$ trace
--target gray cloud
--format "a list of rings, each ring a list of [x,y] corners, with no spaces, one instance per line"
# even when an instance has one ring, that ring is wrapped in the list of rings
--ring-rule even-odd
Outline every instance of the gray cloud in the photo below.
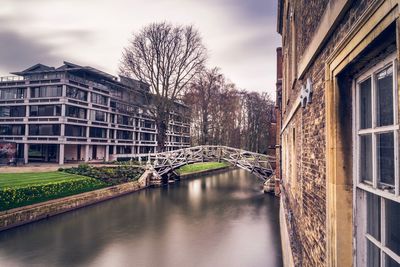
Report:
[[[0,65],[2,69],[13,71],[17,71],[22,70],[28,67],[37,63],[40,63],[53,65],[59,63],[61,61],[58,57],[54,55],[55,48],[50,45],[38,42],[34,39],[20,35],[14,32],[6,30],[0,30],[0,41],[1,45],[0,54]]]
[[[65,30],[42,35],[38,38],[18,33],[4,28],[0,28],[0,42],[1,46],[0,53],[0,69],[11,72],[25,69],[34,64],[40,63],[52,66],[57,66],[64,60],[64,56],[57,51],[61,48],[55,44],[52,44],[42,41],[37,40],[53,40],[57,38],[62,38],[71,42],[77,41],[82,42],[90,42],[92,38],[92,34],[88,31],[84,30]],[[0,24],[7,25],[3,23],[10,21],[4,18],[0,18]]]
[[[89,31],[85,30],[71,29],[69,30],[64,30],[52,33],[47,36],[49,38],[54,38],[61,37],[69,39],[72,41],[77,41],[81,42],[84,41],[89,42],[93,40],[93,33]]]
[[[198,27],[210,52],[209,67],[220,66],[223,72],[241,88],[269,88],[270,93],[274,91],[275,83],[275,47],[279,45],[279,37],[275,30],[276,20],[276,0],[153,0],[125,0],[107,1],[89,0],[85,1],[75,0],[28,0],[24,1],[4,0],[6,8],[0,10],[0,69],[2,75],[24,69],[39,62],[45,64],[56,66],[64,59],[86,65],[90,65],[111,73],[117,69],[121,51],[126,44],[132,30],[138,31],[141,27],[152,21],[169,21],[177,23],[192,23]]]
[[[224,7],[225,8],[230,9],[235,12],[237,20],[243,21],[247,23],[262,23],[267,21],[271,19],[275,19],[275,15],[277,11],[276,0],[208,0],[208,4],[216,4]]]

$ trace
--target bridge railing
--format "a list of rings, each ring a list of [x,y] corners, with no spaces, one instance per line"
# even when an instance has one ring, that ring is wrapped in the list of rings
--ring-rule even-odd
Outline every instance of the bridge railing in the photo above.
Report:
[[[171,151],[158,153],[140,154],[129,154],[119,155],[120,157],[129,158],[147,158],[147,165],[157,171],[158,175],[163,175],[184,165],[197,162],[217,160],[218,161],[226,161],[233,165],[247,170],[264,179],[266,179],[274,173],[275,165],[275,158],[271,156],[230,147],[224,146],[213,146],[198,146]]]

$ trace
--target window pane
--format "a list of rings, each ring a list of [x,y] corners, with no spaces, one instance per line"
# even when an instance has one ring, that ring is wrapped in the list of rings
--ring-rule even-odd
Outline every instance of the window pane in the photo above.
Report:
[[[367,181],[372,182],[372,135],[362,135],[364,136],[360,136],[360,175],[361,181]]]
[[[390,258],[391,257],[385,254],[385,258],[386,264],[385,262],[385,267],[400,267],[400,264],[395,261],[394,259]]]
[[[372,127],[372,114],[371,93],[371,78],[368,78],[368,79],[361,83],[360,86],[360,127],[361,129],[370,128]]]
[[[394,135],[391,131],[390,133],[378,134],[377,137],[378,164],[378,177],[380,182],[387,184],[394,185]]]
[[[400,204],[396,202],[388,200],[385,201],[386,205],[386,246],[389,248],[398,255],[400,255]]]
[[[380,252],[379,248],[374,245],[373,243],[368,240],[367,241],[367,266],[370,267],[379,267],[380,265]]]
[[[379,241],[380,241],[380,231],[381,227],[380,223],[381,213],[380,197],[371,193],[366,193],[367,195],[367,233],[369,234]]]
[[[377,96],[377,126],[393,125],[393,70],[392,66],[377,74],[376,79],[377,77],[377,88],[376,92]]]

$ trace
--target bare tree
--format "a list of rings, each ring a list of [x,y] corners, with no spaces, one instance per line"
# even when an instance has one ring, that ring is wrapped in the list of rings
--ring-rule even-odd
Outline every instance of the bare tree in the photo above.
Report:
[[[151,90],[153,94],[150,97],[150,101],[153,107],[151,111],[157,126],[158,133],[157,137],[158,151],[165,151],[166,131],[168,130],[169,114],[173,110],[175,103],[182,95],[189,82],[200,72],[204,65],[206,58],[206,50],[202,42],[199,32],[192,26],[175,26],[169,23],[152,23],[138,33],[133,35],[133,37],[129,44],[123,51],[120,67],[120,73],[125,76],[137,79],[150,85]]]
[[[209,133],[212,116],[211,117],[211,112],[213,105],[215,108],[215,103],[216,99],[219,95],[220,88],[224,87],[225,81],[224,76],[220,72],[218,68],[214,68],[210,70],[205,69],[198,75],[190,85],[188,90],[185,95],[184,101],[191,106],[193,115],[192,118],[194,120],[192,124],[194,129],[193,133],[199,137],[198,143],[205,145],[209,144]]]
[[[250,92],[245,90],[238,90],[233,83],[227,82],[223,74],[216,68],[210,70],[206,70],[193,81],[184,98],[185,103],[191,107],[192,115],[192,144],[199,145],[209,144],[214,145],[225,145],[263,153],[269,153],[274,151],[270,149],[275,143],[275,130],[274,103],[267,93]]]

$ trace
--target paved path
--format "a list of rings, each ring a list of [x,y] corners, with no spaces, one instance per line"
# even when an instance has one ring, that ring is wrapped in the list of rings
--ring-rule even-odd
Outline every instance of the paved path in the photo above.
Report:
[[[66,164],[63,166],[61,166],[57,164],[30,164],[26,165],[23,165],[15,167],[13,166],[1,166],[0,169],[0,173],[16,173],[37,172],[44,172],[55,171],[59,169],[57,168],[64,167],[62,168],[73,167],[78,166],[78,164]]]
[[[55,171],[59,169],[60,167],[65,168],[76,167],[80,164],[76,163],[72,164],[66,164],[62,166],[61,166],[57,164],[42,164],[38,163],[36,164],[32,163],[34,164],[23,165],[15,167],[13,166],[1,166],[0,169],[0,174],[3,173],[17,173],[38,172],[46,172]],[[103,166],[114,167],[118,166],[119,165],[109,164],[89,163],[89,165],[99,167]]]

